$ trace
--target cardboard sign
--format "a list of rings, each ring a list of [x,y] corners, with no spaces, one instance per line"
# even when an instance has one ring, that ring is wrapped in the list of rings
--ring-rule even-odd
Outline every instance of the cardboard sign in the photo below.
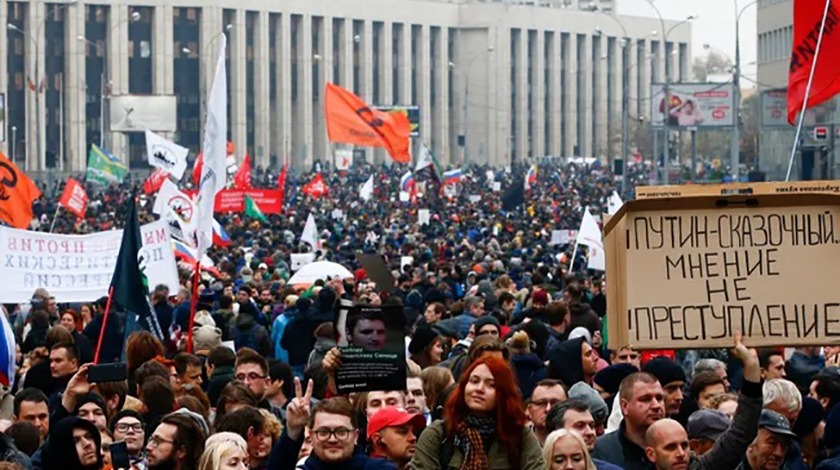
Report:
[[[428,225],[430,222],[430,213],[429,209],[419,209],[418,212],[418,223],[421,225]]]
[[[748,183],[704,184],[653,186],[636,187],[636,199],[665,198],[696,196],[756,195],[817,193],[840,194],[840,181],[801,181],[799,182],[770,182]]]
[[[836,286],[836,268],[840,255],[840,196],[824,194],[790,194],[749,197],[736,196],[638,200],[629,202],[607,223],[607,264],[609,307],[609,340],[611,349],[628,343],[640,349],[683,348],[715,348],[732,346],[734,333],[741,331],[748,346],[840,345],[840,291]]]
[[[336,374],[336,386],[339,394],[354,392],[404,390],[407,372],[406,367],[404,330],[405,318],[402,307],[395,305],[383,306],[361,305],[348,306],[343,303],[336,311],[335,329],[338,333],[337,344],[341,353],[341,365]]]

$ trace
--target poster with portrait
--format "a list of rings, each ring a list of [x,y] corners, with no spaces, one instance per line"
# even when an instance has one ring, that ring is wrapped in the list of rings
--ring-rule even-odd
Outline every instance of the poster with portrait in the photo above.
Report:
[[[734,89],[732,83],[672,83],[668,85],[667,94],[671,100],[666,104],[666,89],[664,84],[654,83],[651,90],[651,124],[655,127],[663,127],[667,116],[667,126],[674,127],[687,128],[732,127],[734,120]]]
[[[336,385],[339,394],[354,392],[404,390],[406,382],[405,336],[404,331],[405,319],[402,306],[394,305],[380,306],[352,304],[342,302],[336,311],[335,324],[337,344],[341,354],[341,365],[336,373]]]

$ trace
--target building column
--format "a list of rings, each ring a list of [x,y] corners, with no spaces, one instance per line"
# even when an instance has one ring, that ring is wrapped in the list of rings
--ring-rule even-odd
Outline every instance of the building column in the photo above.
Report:
[[[270,164],[270,136],[271,132],[270,125],[270,73],[269,36],[270,20],[268,11],[261,11],[257,13],[254,50],[254,77],[255,137],[255,155],[252,156],[253,164],[267,168]]]
[[[544,145],[546,133],[550,131],[545,127],[545,114],[551,110],[544,107],[545,99],[546,87],[545,78],[545,32],[539,29],[536,34],[535,57],[531,57],[531,62],[533,82],[531,93],[532,98],[531,103],[532,107],[529,111],[529,116],[533,116],[534,124],[531,138],[532,142],[532,157],[541,157],[545,155],[547,150]]]
[[[40,28],[39,37],[35,37],[36,31],[27,31],[31,28],[39,29],[38,25],[43,23],[45,12],[45,3],[38,1],[29,3],[26,12],[27,17],[25,35],[33,34],[25,38],[25,51],[26,73],[36,88],[35,92],[28,88],[25,92],[27,97],[26,145],[26,160],[30,172],[41,171],[45,170],[46,137],[45,107],[45,93],[40,92],[40,84],[45,75],[44,41],[43,28]],[[33,44],[28,38],[34,38],[35,42],[40,45],[36,51]],[[40,155],[38,154],[39,146],[35,142],[40,139]],[[36,106],[39,102],[40,97],[40,109]],[[39,115],[40,121],[35,117]],[[43,131],[39,132],[39,126]]]
[[[577,129],[581,124],[578,120],[577,114],[578,110],[577,103],[577,82],[579,75],[579,69],[577,61],[577,53],[578,47],[576,34],[567,34],[563,52],[565,64],[564,91],[566,95],[566,105],[562,111],[565,125],[564,145],[564,156],[573,156],[575,153],[575,145],[579,145],[578,140],[578,133]]]
[[[15,155],[11,155],[11,140],[12,138],[11,125],[9,121],[9,98],[7,94],[9,77],[7,66],[7,60],[0,60],[0,91],[5,97],[4,121],[5,127],[0,132],[4,138],[0,144],[0,150],[14,162]],[[0,0],[0,25],[4,25],[8,24],[8,2],[5,0]],[[0,34],[0,57],[7,58],[9,53],[9,46],[6,33]]]
[[[373,32],[372,34],[373,25],[371,21],[365,19],[360,36],[360,51],[361,69],[360,78],[362,82],[359,87],[360,97],[364,102],[369,103],[372,101],[373,52]],[[362,148],[366,161],[373,162],[373,153],[370,148]]]
[[[303,81],[298,83],[298,97],[302,112],[302,123],[304,151],[304,168],[310,168],[316,158],[321,158],[322,156],[314,156],[315,151],[313,139],[313,106],[312,63],[313,59],[312,40],[312,15],[302,15],[301,26],[301,35],[299,43],[300,51],[298,58],[298,62],[302,70],[301,76]]]
[[[528,98],[527,68],[529,64],[528,51],[529,34],[527,29],[519,29],[519,41],[517,45],[517,49],[514,53],[515,65],[515,71],[516,101],[515,106],[517,139],[515,144],[517,160],[521,162],[530,156],[528,153],[528,128],[527,124]]]
[[[448,83],[449,63],[449,59],[447,56],[448,32],[448,28],[444,27],[440,27],[436,49],[431,52],[436,56],[437,70],[437,75],[431,79],[436,80],[436,99],[433,105],[435,113],[433,136],[433,140],[427,143],[432,146],[432,150],[435,155],[448,155],[450,138],[448,99],[449,93]]]
[[[422,141],[430,142],[432,139],[431,116],[432,112],[431,99],[431,42],[430,27],[427,25],[422,25],[421,36],[421,43],[419,48],[420,60],[418,64],[420,71],[418,91],[421,111],[420,124],[421,131],[419,136]]]
[[[398,90],[398,100],[400,104],[415,105],[420,104],[412,102],[411,91],[412,81],[415,77],[412,77],[412,62],[413,60],[411,46],[412,31],[413,29],[411,23],[403,23],[401,30],[402,32],[398,41],[398,55],[400,59],[398,66],[402,69],[399,71],[400,83],[394,85]],[[427,112],[421,109],[421,113]]]
[[[278,108],[278,116],[281,132],[281,158],[284,162],[288,161],[290,165],[296,161],[296,156],[292,155],[292,130],[291,119],[292,113],[291,78],[291,14],[283,13],[280,17],[277,36],[278,46],[277,74],[278,80],[277,88]]]
[[[593,60],[597,61],[593,66],[596,71],[593,88],[595,107],[597,110],[596,119],[593,125],[592,133],[593,137],[593,147],[591,150],[591,156],[597,158],[608,155],[610,138],[608,134],[609,127],[608,123],[609,121],[607,101],[609,100],[607,75],[609,58],[601,59],[607,55],[607,49],[608,37],[602,35],[597,42],[598,46]]]
[[[334,161],[334,157],[330,143],[327,136],[325,114],[325,87],[327,82],[331,80],[334,63],[333,36],[333,29],[332,18],[326,16],[321,19],[321,27],[318,31],[320,50],[313,50],[313,55],[317,54],[321,57],[319,61],[319,75],[316,79],[318,98],[314,105],[313,113],[314,119],[313,137],[318,158]]]
[[[231,139],[236,147],[237,156],[244,154],[247,148],[247,97],[249,92],[248,88],[246,71],[247,47],[247,11],[243,9],[237,9],[234,13],[234,26],[230,34],[230,81],[229,85],[231,101],[229,105],[231,108],[230,119],[228,123]]]
[[[109,31],[107,51],[108,81],[111,89],[110,96],[127,94],[129,89],[129,26],[130,22],[129,15],[129,9],[127,5],[111,5],[109,19]],[[126,134],[119,132],[111,132],[109,128],[105,130],[109,133],[110,151],[127,165],[128,161],[128,140]],[[109,112],[111,104],[110,101],[105,108],[105,113]]]
[[[380,96],[380,102],[373,104],[380,105],[389,105],[401,104],[393,101],[393,90],[396,85],[393,81],[393,55],[392,51],[393,23],[389,21],[385,21],[380,36],[380,42],[379,47],[380,55],[379,74]]]
[[[87,44],[78,40],[77,36],[84,35],[85,27],[85,6],[80,4],[68,7],[67,21],[65,27],[66,60],[65,69],[65,78],[62,84],[64,88],[63,125],[65,130],[64,161],[63,167],[65,171],[81,171],[84,167],[82,157],[85,153],[86,139],[85,125],[86,121],[85,110],[86,88],[81,85],[86,82],[85,51]]]
[[[551,148],[547,149],[553,156],[558,157],[565,155],[563,147],[564,136],[562,134],[562,125],[563,113],[561,96],[564,92],[561,74],[561,68],[562,62],[566,58],[562,55],[562,43],[561,39],[562,35],[560,31],[555,31],[552,36],[551,47],[549,54],[549,66],[551,69],[551,82],[549,85],[551,112],[549,121],[551,134]]]
[[[353,59],[354,45],[353,20],[349,18],[342,18],[342,34],[340,40],[339,50],[341,55],[341,59],[339,63],[339,85],[344,88],[352,91],[353,73]]]
[[[596,110],[592,108],[592,98],[596,88],[593,82],[593,68],[597,66],[593,62],[592,53],[593,36],[587,32],[584,39],[583,56],[584,63],[579,65],[583,78],[584,87],[583,114],[582,112],[584,129],[583,142],[578,143],[582,157],[593,157],[595,150],[592,145],[594,141],[593,116]]]
[[[174,66],[173,59],[174,55],[173,8],[170,4],[154,7],[153,22],[153,92],[157,95],[172,95],[174,91]]]
[[[491,134],[488,140],[491,144],[488,149],[488,162],[495,166],[501,165],[510,167],[512,150],[511,105],[511,95],[514,84],[510,81],[511,59],[511,30],[507,27],[495,26],[489,29],[488,47],[492,44],[493,50],[488,52],[489,59],[488,64],[490,73],[496,73],[494,78],[488,87],[490,95],[487,102],[491,108],[489,112],[489,127]]]

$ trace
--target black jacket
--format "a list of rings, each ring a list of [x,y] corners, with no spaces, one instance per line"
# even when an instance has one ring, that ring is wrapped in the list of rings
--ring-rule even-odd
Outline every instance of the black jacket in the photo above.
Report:
[[[580,337],[572,340],[568,340],[561,343],[550,352],[549,356],[548,377],[554,379],[560,379],[567,387],[571,387],[576,383],[584,380],[584,376],[581,355],[581,350],[584,338]]]

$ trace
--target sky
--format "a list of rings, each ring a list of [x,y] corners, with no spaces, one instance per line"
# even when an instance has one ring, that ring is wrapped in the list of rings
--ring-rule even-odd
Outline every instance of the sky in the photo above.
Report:
[[[748,0],[653,0],[665,19],[681,20],[690,15],[697,15],[697,19],[692,21],[693,42],[691,48],[693,57],[704,56],[707,52],[702,45],[708,43],[713,50],[722,52],[734,62],[735,54],[735,2],[740,10],[746,7],[740,21],[741,53],[741,69],[748,78],[756,79],[755,64],[748,65],[756,60],[757,39],[756,34],[756,13],[757,5]],[[618,14],[656,17],[656,12],[646,0],[617,0]],[[741,82],[746,89],[749,81]]]

